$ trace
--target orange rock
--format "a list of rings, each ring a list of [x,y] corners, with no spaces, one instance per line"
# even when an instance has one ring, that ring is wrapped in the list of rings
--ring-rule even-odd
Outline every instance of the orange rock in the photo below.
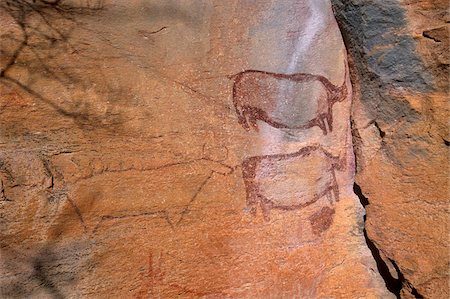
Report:
[[[26,1],[34,10],[25,9],[19,0],[1,10],[13,6],[22,13],[19,19],[10,13],[15,30],[1,27],[5,34],[22,30],[23,48],[15,48],[13,42],[5,43],[5,53],[13,57],[18,49],[15,62],[2,67],[0,168],[1,180],[1,249],[0,285],[2,297],[195,298],[392,298],[386,289],[364,239],[362,223],[363,210],[353,191],[354,166],[350,126],[351,89],[344,45],[328,1],[150,1],[109,1],[102,7],[86,1],[74,10],[40,1]],[[259,95],[255,102],[241,101],[239,107],[260,113],[249,122],[259,130],[246,130],[234,104],[232,75],[251,70],[278,75],[253,86],[241,87],[246,93]],[[257,161],[253,168],[247,162]]]
[[[368,2],[332,0],[340,24],[345,34],[353,66],[354,104],[352,114],[357,170],[356,181],[367,201],[367,234],[381,253],[379,263],[390,269],[384,275],[392,291],[403,298],[449,298],[448,275],[449,252],[448,177],[449,162],[448,157],[448,68],[449,64],[448,47],[448,1],[374,1]]]

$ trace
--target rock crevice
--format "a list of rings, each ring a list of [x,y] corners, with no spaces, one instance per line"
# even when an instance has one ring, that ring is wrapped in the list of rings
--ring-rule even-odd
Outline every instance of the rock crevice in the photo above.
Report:
[[[448,116],[449,24],[448,3],[444,1],[393,1],[332,0],[334,11],[348,50],[353,90],[352,119],[353,146],[356,157],[355,191],[366,210],[365,226],[367,242],[389,289],[395,294],[404,298],[445,298],[449,296],[448,279],[449,247],[447,238],[449,231],[448,202],[449,183],[448,178]]]

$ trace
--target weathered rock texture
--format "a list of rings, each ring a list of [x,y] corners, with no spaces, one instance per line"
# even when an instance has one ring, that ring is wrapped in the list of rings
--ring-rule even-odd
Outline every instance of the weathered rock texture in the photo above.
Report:
[[[391,298],[363,236],[363,209],[353,191],[354,165],[350,121],[352,91],[344,45],[329,0],[204,1],[84,1],[0,0],[1,67],[0,124],[0,297],[151,298]],[[359,130],[362,137],[379,127],[386,136],[381,146],[357,147],[372,161],[358,159],[359,168],[370,169],[363,178],[369,199],[378,198],[380,203],[368,205],[369,227],[375,227],[371,213],[391,228],[368,230],[380,249],[386,241],[384,255],[398,262],[403,274],[418,292],[435,291],[441,278],[416,283],[415,278],[442,272],[443,250],[427,251],[425,246],[445,247],[444,202],[437,184],[443,177],[433,175],[436,195],[426,194],[406,200],[403,196],[391,196],[392,192],[421,192],[415,176],[435,170],[434,163],[447,163],[436,140],[446,132],[425,117],[439,119],[438,106],[441,95],[428,92],[434,75],[426,73],[412,41],[402,46],[414,63],[390,70],[395,57],[385,64],[369,64],[390,80],[402,80],[392,94],[383,89],[376,93],[378,103],[359,96],[357,106],[369,105],[380,118]],[[397,225],[418,241],[415,248],[406,234],[391,242]],[[409,223],[407,219],[429,215],[441,220]],[[429,223],[436,224],[436,231],[417,232]],[[397,180],[405,178],[406,182],[385,182],[387,172]],[[410,83],[421,79],[416,91],[408,93]],[[428,254],[425,259],[415,259],[419,249]],[[402,212],[403,224],[390,216]],[[420,146],[412,148],[399,135]],[[405,121],[391,128],[400,115]],[[440,30],[426,34],[438,38]],[[369,83],[368,92],[376,92]]]
[[[347,1],[333,0],[334,10],[348,46],[352,63],[354,90],[354,103],[352,111],[352,125],[356,156],[357,172],[356,181],[367,202],[367,233],[378,249],[383,260],[380,266],[391,270],[384,275],[391,290],[407,298],[448,298],[449,230],[448,148],[449,144],[448,119],[449,25],[448,1]]]

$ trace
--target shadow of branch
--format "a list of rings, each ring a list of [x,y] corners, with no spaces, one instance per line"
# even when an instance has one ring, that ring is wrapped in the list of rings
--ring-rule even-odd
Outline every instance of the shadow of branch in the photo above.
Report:
[[[83,54],[83,46],[72,42],[71,37],[74,30],[80,26],[78,19],[83,16],[97,13],[104,9],[104,0],[93,1],[35,0],[0,0],[0,11],[11,18],[13,24],[12,29],[1,36],[4,41],[0,50],[1,56],[0,82],[16,87],[49,106],[62,116],[70,118],[81,128],[89,130],[97,128],[102,128],[108,130],[115,130],[122,122],[119,113],[98,115],[87,109],[81,110],[64,107],[49,98],[37,89],[28,81],[21,79],[17,73],[23,70],[28,74],[33,75],[34,81],[38,77],[48,79],[57,82],[68,91],[75,85],[79,88],[86,89],[89,83],[80,70],[90,67],[94,68],[98,57],[88,57]],[[91,63],[85,63],[85,66],[78,62],[77,70],[65,65],[63,55],[68,54],[75,54]]]

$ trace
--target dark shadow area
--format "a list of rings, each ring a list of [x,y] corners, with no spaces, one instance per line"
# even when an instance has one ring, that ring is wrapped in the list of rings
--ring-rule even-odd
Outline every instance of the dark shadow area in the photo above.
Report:
[[[39,285],[43,286],[51,294],[53,298],[58,299],[63,299],[64,297],[60,290],[57,287],[51,280],[48,276],[45,267],[46,263],[50,256],[48,250],[44,249],[41,255],[40,255],[33,260],[33,265],[34,275],[36,279],[39,283]]]
[[[402,288],[402,282],[399,274],[399,279],[394,278],[391,274],[387,265],[381,256],[379,249],[376,246],[369,238],[365,226],[363,231],[366,243],[373,256],[376,263],[377,267],[379,273],[383,279],[388,290],[392,293],[398,298],[400,298],[400,292]],[[363,194],[361,189],[358,184],[354,183],[354,192],[358,197],[360,201],[364,208],[369,205],[369,201],[367,197]],[[366,215],[364,215],[364,225],[366,221]]]
[[[358,197],[360,201],[364,208],[369,204],[368,198],[363,194],[361,189],[359,185],[355,183],[353,188],[354,192]]]
[[[388,290],[392,293],[398,298],[400,298],[400,294],[402,287],[402,280],[400,279],[401,275],[400,274],[398,279],[397,279],[392,276],[387,265],[382,258],[379,250],[376,246],[370,239],[367,234],[367,232],[364,228],[364,235],[367,245],[371,252],[373,256],[377,266],[379,273],[383,279]],[[401,274],[399,272],[396,273]]]
[[[382,256],[380,251],[372,240],[368,236],[365,226],[363,231],[365,240],[368,247],[371,252],[374,259],[376,263],[378,271],[385,283],[387,289],[392,293],[398,298],[401,298],[401,292],[403,287],[406,286],[410,291],[412,295],[419,299],[424,297],[407,281],[397,265],[394,260],[389,259],[389,261],[395,269],[398,278],[396,278],[392,275],[390,270],[388,266]],[[363,193],[360,186],[356,183],[354,183],[354,192],[358,197],[360,201],[364,208],[369,204],[369,200]],[[364,215],[364,225],[366,221],[366,215]]]
[[[86,231],[82,213],[89,213],[88,209],[80,210],[76,203],[65,191],[67,188],[64,178],[45,156],[38,162],[28,157],[23,157],[22,163],[18,161],[15,154],[2,152],[0,156],[0,180],[2,184],[3,195],[11,200],[0,200],[0,298],[32,298],[44,294],[49,298],[65,299],[67,290],[71,290],[73,285],[92,268],[91,252],[93,244],[85,235]],[[43,162],[39,172],[36,167],[23,168],[23,162],[32,164]],[[45,183],[45,185],[34,185],[34,178]]]
[[[361,101],[372,118],[384,124],[392,124],[401,119],[409,123],[413,123],[420,119],[420,115],[413,109],[407,101],[400,101],[388,93],[389,89],[396,88],[405,88],[413,91],[424,92],[434,90],[431,77],[421,59],[416,52],[416,42],[408,35],[401,33],[406,24],[405,13],[398,3],[392,0],[386,1],[361,3],[354,1],[332,0],[333,9],[347,48],[354,61],[356,77],[358,78],[361,89]]]

